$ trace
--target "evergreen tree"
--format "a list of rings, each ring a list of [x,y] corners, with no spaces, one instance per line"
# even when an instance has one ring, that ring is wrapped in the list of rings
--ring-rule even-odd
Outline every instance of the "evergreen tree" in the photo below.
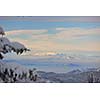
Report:
[[[32,80],[33,74],[33,72],[30,68],[29,72],[29,76],[30,80]]]
[[[11,53],[11,51],[16,52],[16,54],[22,54],[23,52],[30,51],[29,49],[28,49],[22,44],[18,42],[11,42],[8,38],[4,37],[3,37],[4,34],[5,36],[5,33],[2,27],[0,27],[0,35],[2,35],[2,36],[1,38],[0,36],[0,59],[3,59],[4,58],[2,54],[1,53],[6,54],[7,53]]]
[[[88,76],[88,83],[93,83],[94,81],[94,77],[92,73]]]
[[[15,73],[15,77],[14,75],[13,79],[14,84],[17,80],[17,73]]]

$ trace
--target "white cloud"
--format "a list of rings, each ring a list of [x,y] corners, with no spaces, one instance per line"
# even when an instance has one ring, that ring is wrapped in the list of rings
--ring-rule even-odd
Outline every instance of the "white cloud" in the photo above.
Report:
[[[39,30],[15,30],[4,32],[8,35],[17,35],[24,34],[22,35],[26,34],[29,34],[34,35],[41,34],[49,31],[45,29],[41,29]]]
[[[83,36],[87,36],[98,35],[96,34],[100,35],[100,28],[92,28],[88,29],[80,28],[57,28],[55,29],[59,31],[60,32],[56,33],[55,38],[61,39],[74,38]]]
[[[32,54],[35,56],[53,56],[57,54],[58,53],[52,52],[39,52]]]
[[[54,52],[59,51],[57,52],[62,51],[72,50],[89,51],[100,51],[100,49],[99,42],[95,41],[96,40],[90,41],[85,41],[85,38],[81,39],[83,40],[81,41],[80,37],[87,36],[90,40],[91,36],[93,39],[93,36],[100,35],[100,28],[82,29],[84,28],[56,28],[57,32],[58,33],[52,34],[50,34],[49,35],[48,30],[44,29],[45,30],[19,30],[9,31],[5,33],[9,36],[9,39],[12,35],[16,37],[10,39],[12,40],[15,41],[13,40],[19,41],[25,45],[27,45],[25,46],[31,48],[35,51],[39,51],[39,50],[47,52],[45,51],[52,51]],[[25,39],[24,39],[19,36],[23,34],[24,35],[26,34],[30,36],[29,38]],[[79,43],[77,41],[76,45],[74,42],[76,42],[78,38],[79,40],[80,38]],[[48,53],[46,54],[41,54],[44,55],[48,55]],[[18,35],[17,37],[14,35]],[[70,39],[70,43],[69,41]],[[37,55],[39,55],[38,53]],[[34,41],[35,40],[37,41]],[[65,42],[62,42],[63,41]]]

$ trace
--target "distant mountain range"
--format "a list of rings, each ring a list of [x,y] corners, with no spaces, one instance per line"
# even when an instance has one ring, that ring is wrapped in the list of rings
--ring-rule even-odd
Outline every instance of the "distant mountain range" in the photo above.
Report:
[[[92,69],[88,69],[84,71],[83,71],[76,69],[78,70],[74,70],[70,72],[66,73],[60,73],[48,72],[38,71],[38,72],[41,76],[43,78],[50,81],[50,82],[55,83],[93,83],[91,82],[96,83],[100,83],[100,68],[92,68],[94,69],[90,68]],[[92,79],[93,77],[93,81],[92,82],[88,81],[91,80],[88,78],[92,75],[93,75]]]

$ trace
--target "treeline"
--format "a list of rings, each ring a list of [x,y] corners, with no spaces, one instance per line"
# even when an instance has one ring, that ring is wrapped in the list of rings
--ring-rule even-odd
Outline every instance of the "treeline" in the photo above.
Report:
[[[96,76],[92,73],[88,75],[88,83],[100,83],[100,78]]]
[[[12,83],[21,82],[23,79],[24,82],[28,80],[28,81],[35,82],[37,81],[37,78],[38,76],[36,72],[36,69],[32,69],[34,70],[30,69],[28,71],[28,72],[21,71],[23,72],[19,74],[17,72],[16,74],[16,69],[14,70],[10,68],[11,69],[6,68],[2,69],[1,67],[0,69],[0,81],[6,83]]]

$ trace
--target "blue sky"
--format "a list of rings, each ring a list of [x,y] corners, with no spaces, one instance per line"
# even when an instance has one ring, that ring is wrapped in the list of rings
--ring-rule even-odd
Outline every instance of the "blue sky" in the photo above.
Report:
[[[15,30],[26,29],[49,29],[49,30],[54,28],[61,27],[76,27],[87,28],[91,28],[100,27],[100,23],[96,22],[41,22],[27,21],[23,21],[9,20],[0,20],[0,24],[3,28],[4,26],[5,31]]]

